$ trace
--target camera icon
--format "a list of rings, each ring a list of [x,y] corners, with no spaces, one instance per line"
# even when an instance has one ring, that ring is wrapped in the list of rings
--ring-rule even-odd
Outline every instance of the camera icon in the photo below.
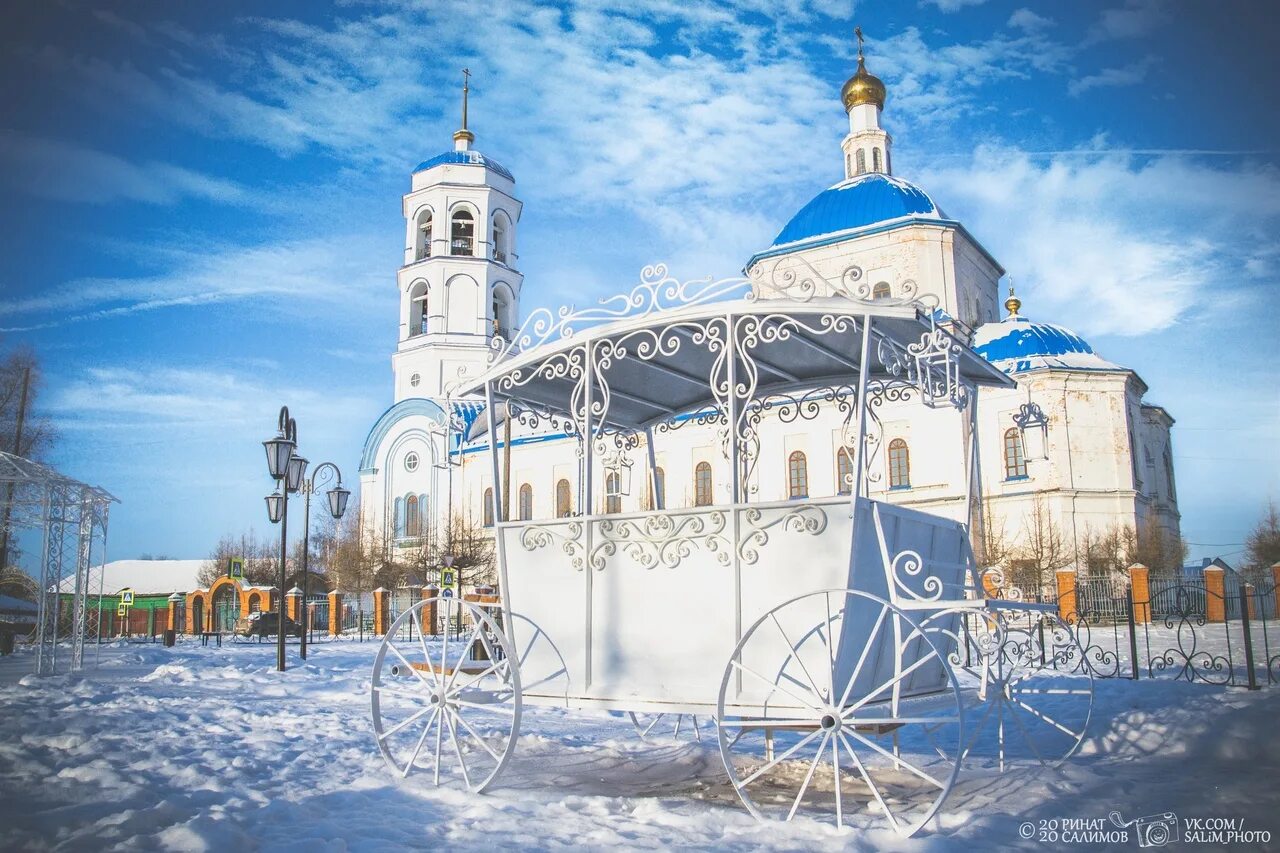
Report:
[[[1108,816],[1116,826],[1123,828],[1132,827],[1140,848],[1161,847],[1178,838],[1178,819],[1176,814],[1171,812],[1141,817],[1128,821],[1123,821],[1118,812],[1113,812]]]

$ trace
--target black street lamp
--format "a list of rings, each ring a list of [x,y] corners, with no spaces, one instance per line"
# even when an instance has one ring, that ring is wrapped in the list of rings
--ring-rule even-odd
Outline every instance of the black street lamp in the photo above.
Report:
[[[310,499],[322,474],[331,471],[336,478],[336,485],[327,491],[329,513],[336,521],[344,515],[350,493],[349,489],[343,488],[341,471],[332,462],[323,462],[317,466],[309,480],[303,481],[301,488],[305,496],[302,601],[299,609],[302,631],[300,654],[302,659],[306,660],[309,622],[307,616],[309,585],[309,533]],[[330,619],[335,618],[335,614],[331,614]]]
[[[286,579],[288,494],[297,492],[306,468],[306,460],[295,455],[297,444],[296,422],[289,416],[287,406],[282,406],[279,415],[277,436],[264,442],[270,476],[277,481],[276,493],[266,498],[269,521],[281,524],[281,539],[277,617],[277,671],[286,671],[285,640],[285,626],[286,612],[284,591]]]

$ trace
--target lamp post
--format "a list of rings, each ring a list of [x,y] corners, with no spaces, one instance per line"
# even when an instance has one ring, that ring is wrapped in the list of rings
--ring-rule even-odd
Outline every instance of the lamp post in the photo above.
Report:
[[[286,579],[287,547],[287,515],[289,494],[298,492],[306,470],[307,460],[297,454],[297,434],[296,423],[289,415],[287,406],[282,406],[278,420],[278,434],[262,443],[266,452],[269,475],[278,482],[276,492],[265,498],[270,523],[281,523],[281,546],[278,591],[277,626],[277,671],[286,671],[285,642],[285,627],[286,613],[284,592]]]
[[[322,473],[332,471],[336,478],[336,485],[327,492],[329,513],[336,520],[342,519],[351,492],[342,486],[342,476],[338,467],[332,462],[323,462],[314,469],[311,477],[302,484],[302,490],[305,495],[302,599],[299,611],[302,629],[300,656],[304,661],[307,656],[308,627],[309,557],[309,532],[310,498]]]

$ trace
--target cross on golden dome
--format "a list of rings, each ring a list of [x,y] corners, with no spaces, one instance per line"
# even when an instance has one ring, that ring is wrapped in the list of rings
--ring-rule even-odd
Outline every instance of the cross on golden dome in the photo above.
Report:
[[[858,45],[858,70],[843,86],[841,94],[844,106],[847,111],[860,104],[874,103],[878,109],[883,109],[886,95],[886,90],[883,81],[866,71],[863,50],[864,37],[859,25],[854,30]]]

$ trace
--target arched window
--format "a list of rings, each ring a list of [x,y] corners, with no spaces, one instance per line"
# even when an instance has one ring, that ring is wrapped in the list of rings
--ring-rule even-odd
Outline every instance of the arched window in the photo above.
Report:
[[[889,486],[893,489],[904,489],[910,487],[910,474],[909,451],[907,443],[902,439],[898,438],[891,441],[888,450],[889,478]]]
[[[474,256],[474,220],[472,214],[463,208],[453,213],[451,229],[451,255]]]
[[[555,489],[556,501],[556,517],[561,518],[572,516],[572,496],[570,484],[567,479],[561,479],[557,481]]]
[[[605,513],[616,513],[621,512],[620,477],[617,472],[610,472],[606,478],[606,500]]]
[[[1027,468],[1021,432],[1016,428],[1009,428],[1004,434],[1004,453],[1005,479],[1027,478]]]
[[[1168,497],[1171,502],[1177,501],[1175,485],[1173,464],[1170,450],[1166,448],[1163,454],[1163,458],[1168,488]]]
[[[666,509],[665,490],[665,473],[663,467],[656,467],[654,470],[654,490],[653,499],[651,502],[651,509]]]
[[[695,506],[707,506],[712,504],[712,469],[710,464],[704,461],[697,464],[695,471]]]
[[[430,257],[432,236],[433,218],[430,210],[425,210],[418,216],[415,238],[416,244],[415,259],[420,260]]]
[[[428,329],[428,318],[429,314],[427,294],[428,283],[424,281],[418,281],[411,288],[408,295],[410,312],[409,323],[409,335],[414,336],[426,333]]]
[[[507,233],[506,224],[502,217],[495,216],[493,224],[493,233],[492,240],[494,260],[500,263],[506,263],[508,254],[507,243]]]
[[[485,489],[483,493],[483,527],[492,527],[494,524],[493,490],[491,487]]]
[[[853,167],[852,158],[850,154],[846,154],[846,176],[852,177],[853,172]]]
[[[880,148],[876,147],[872,149],[872,172],[879,173],[883,171],[881,153]]]
[[[880,281],[873,286],[872,295],[872,299],[888,299],[891,295],[891,289],[889,283],[884,281]]]
[[[788,458],[788,498],[799,498],[808,497],[807,461],[804,453],[798,450],[792,452]]]
[[[404,536],[405,514],[404,502],[402,498],[396,498],[394,502],[393,533],[393,538],[400,538]]]
[[[853,467],[851,457],[846,448],[842,447],[837,452],[837,493],[843,495],[851,494],[853,482]]]
[[[521,485],[518,495],[518,504],[519,520],[528,520],[532,519],[533,498],[531,485],[527,483]]]
[[[408,537],[417,537],[421,535],[421,525],[419,501],[417,496],[411,495],[405,499],[405,520],[404,535]]]
[[[855,175],[861,175],[866,173],[866,164],[865,151],[862,149],[858,149],[855,154],[855,158],[856,168]]]

